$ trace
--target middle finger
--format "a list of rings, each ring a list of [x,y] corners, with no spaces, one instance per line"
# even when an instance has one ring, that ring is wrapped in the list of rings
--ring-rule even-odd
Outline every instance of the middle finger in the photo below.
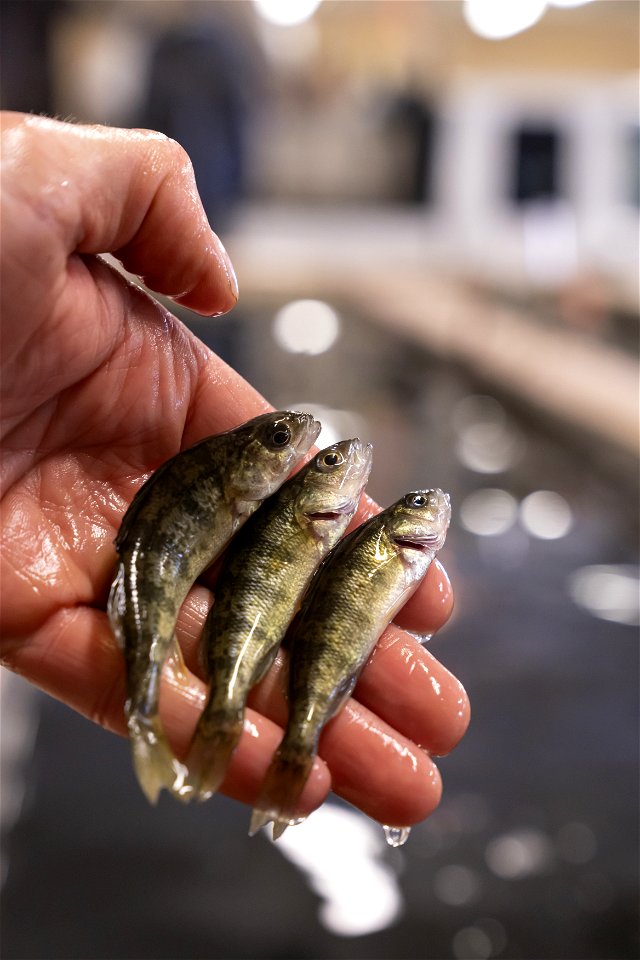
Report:
[[[434,755],[447,754],[463,736],[469,721],[469,702],[463,686],[436,658],[403,630],[391,623],[382,635],[362,673],[353,695],[356,700],[399,733]],[[205,618],[212,603],[211,593],[205,588],[197,585],[191,592],[181,611],[177,626],[177,633],[189,670],[202,677],[199,649],[199,642]],[[250,694],[249,703],[281,726],[285,726],[287,717],[284,657],[281,651],[263,682]]]

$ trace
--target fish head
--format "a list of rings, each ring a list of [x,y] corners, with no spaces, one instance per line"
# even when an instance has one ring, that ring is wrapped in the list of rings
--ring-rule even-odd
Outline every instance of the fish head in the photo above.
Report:
[[[344,532],[357,508],[361,495],[369,476],[372,460],[372,445],[364,443],[359,437],[335,443],[320,451],[306,467],[302,485],[296,499],[296,514],[300,523],[307,526],[318,540],[333,546]]]
[[[451,512],[450,499],[448,494],[439,489],[415,490],[407,494],[389,509],[386,526],[388,535],[394,544],[404,563],[409,566],[428,564],[436,553],[443,546],[450,521]]]
[[[238,446],[239,458],[232,470],[234,475],[229,479],[235,497],[247,501],[260,501],[274,493],[284,481],[294,466],[308,451],[319,434],[322,425],[309,414],[295,411],[278,411],[259,416],[245,425]]]

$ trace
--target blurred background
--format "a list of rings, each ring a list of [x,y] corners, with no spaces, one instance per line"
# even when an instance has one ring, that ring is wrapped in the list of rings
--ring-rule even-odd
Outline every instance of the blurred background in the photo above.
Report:
[[[265,834],[247,839],[248,811],[220,796],[195,810],[165,800],[151,810],[135,784],[126,745],[2,671],[2,951],[5,958],[563,958],[615,960],[638,957],[638,264],[639,164],[638,59],[639,4],[625,0],[413,0],[263,0],[83,2],[2,2],[2,105],[86,121],[159,128],[189,150],[205,205],[236,266],[242,298],[230,318],[203,320],[181,311],[183,321],[277,405],[314,410],[325,425],[322,441],[358,433],[378,452],[368,490],[385,505],[415,486],[438,485],[451,492],[455,517],[443,556],[457,594],[455,617],[428,646],[464,683],[472,699],[473,723],[459,749],[440,762],[446,788],[441,806],[398,850],[386,846],[380,826],[335,800],[274,845]]]

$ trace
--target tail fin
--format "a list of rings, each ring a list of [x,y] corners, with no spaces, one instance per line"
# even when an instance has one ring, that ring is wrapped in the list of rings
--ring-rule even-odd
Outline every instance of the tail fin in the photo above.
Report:
[[[176,798],[186,802],[190,797],[190,788],[186,781],[186,768],[173,754],[157,717],[151,720],[134,713],[129,716],[128,725],[133,757],[133,764],[140,786],[151,804],[156,804],[160,791],[164,788],[173,794]]]
[[[194,796],[199,800],[206,800],[218,790],[225,776],[232,755],[240,739],[243,728],[242,717],[220,725],[209,732],[202,719],[197,728],[186,761],[188,772],[189,784],[192,788]]]
[[[276,753],[269,768],[259,797],[253,812],[249,833],[252,837],[264,825],[273,820],[273,838],[276,839],[282,835],[287,827],[302,820],[296,811],[296,807],[314,763],[315,754],[306,747],[294,746],[283,741]]]

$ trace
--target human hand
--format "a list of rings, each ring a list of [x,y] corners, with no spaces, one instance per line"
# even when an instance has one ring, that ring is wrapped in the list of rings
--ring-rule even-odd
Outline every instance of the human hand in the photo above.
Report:
[[[1,477],[2,577],[0,624],[2,663],[109,730],[124,734],[124,660],[112,636],[104,610],[115,563],[114,537],[125,509],[150,472],[171,455],[207,435],[219,433],[268,409],[266,401],[168,312],[96,255],[109,251],[151,288],[201,313],[215,315],[230,309],[238,296],[232,268],[201,207],[188,158],[178,145],[157,133],[79,126],[17,114],[2,114],[2,212],[3,222],[0,356],[3,454]],[[440,777],[427,752],[443,755],[457,743],[468,723],[468,703],[461,685],[401,628],[433,633],[449,618],[453,597],[444,569],[435,561],[422,586],[380,641],[348,705],[324,730],[319,757],[300,802],[303,813],[321,803],[330,787],[380,822],[408,825],[431,813],[440,798]],[[244,733],[222,788],[224,793],[252,805],[280,736],[286,709],[276,668],[251,696]],[[169,674],[162,694],[162,719],[178,756],[184,756],[205,697],[194,648],[212,595],[206,586],[196,584],[179,618],[178,635],[191,675],[185,685]],[[365,496],[357,519],[377,509]]]

